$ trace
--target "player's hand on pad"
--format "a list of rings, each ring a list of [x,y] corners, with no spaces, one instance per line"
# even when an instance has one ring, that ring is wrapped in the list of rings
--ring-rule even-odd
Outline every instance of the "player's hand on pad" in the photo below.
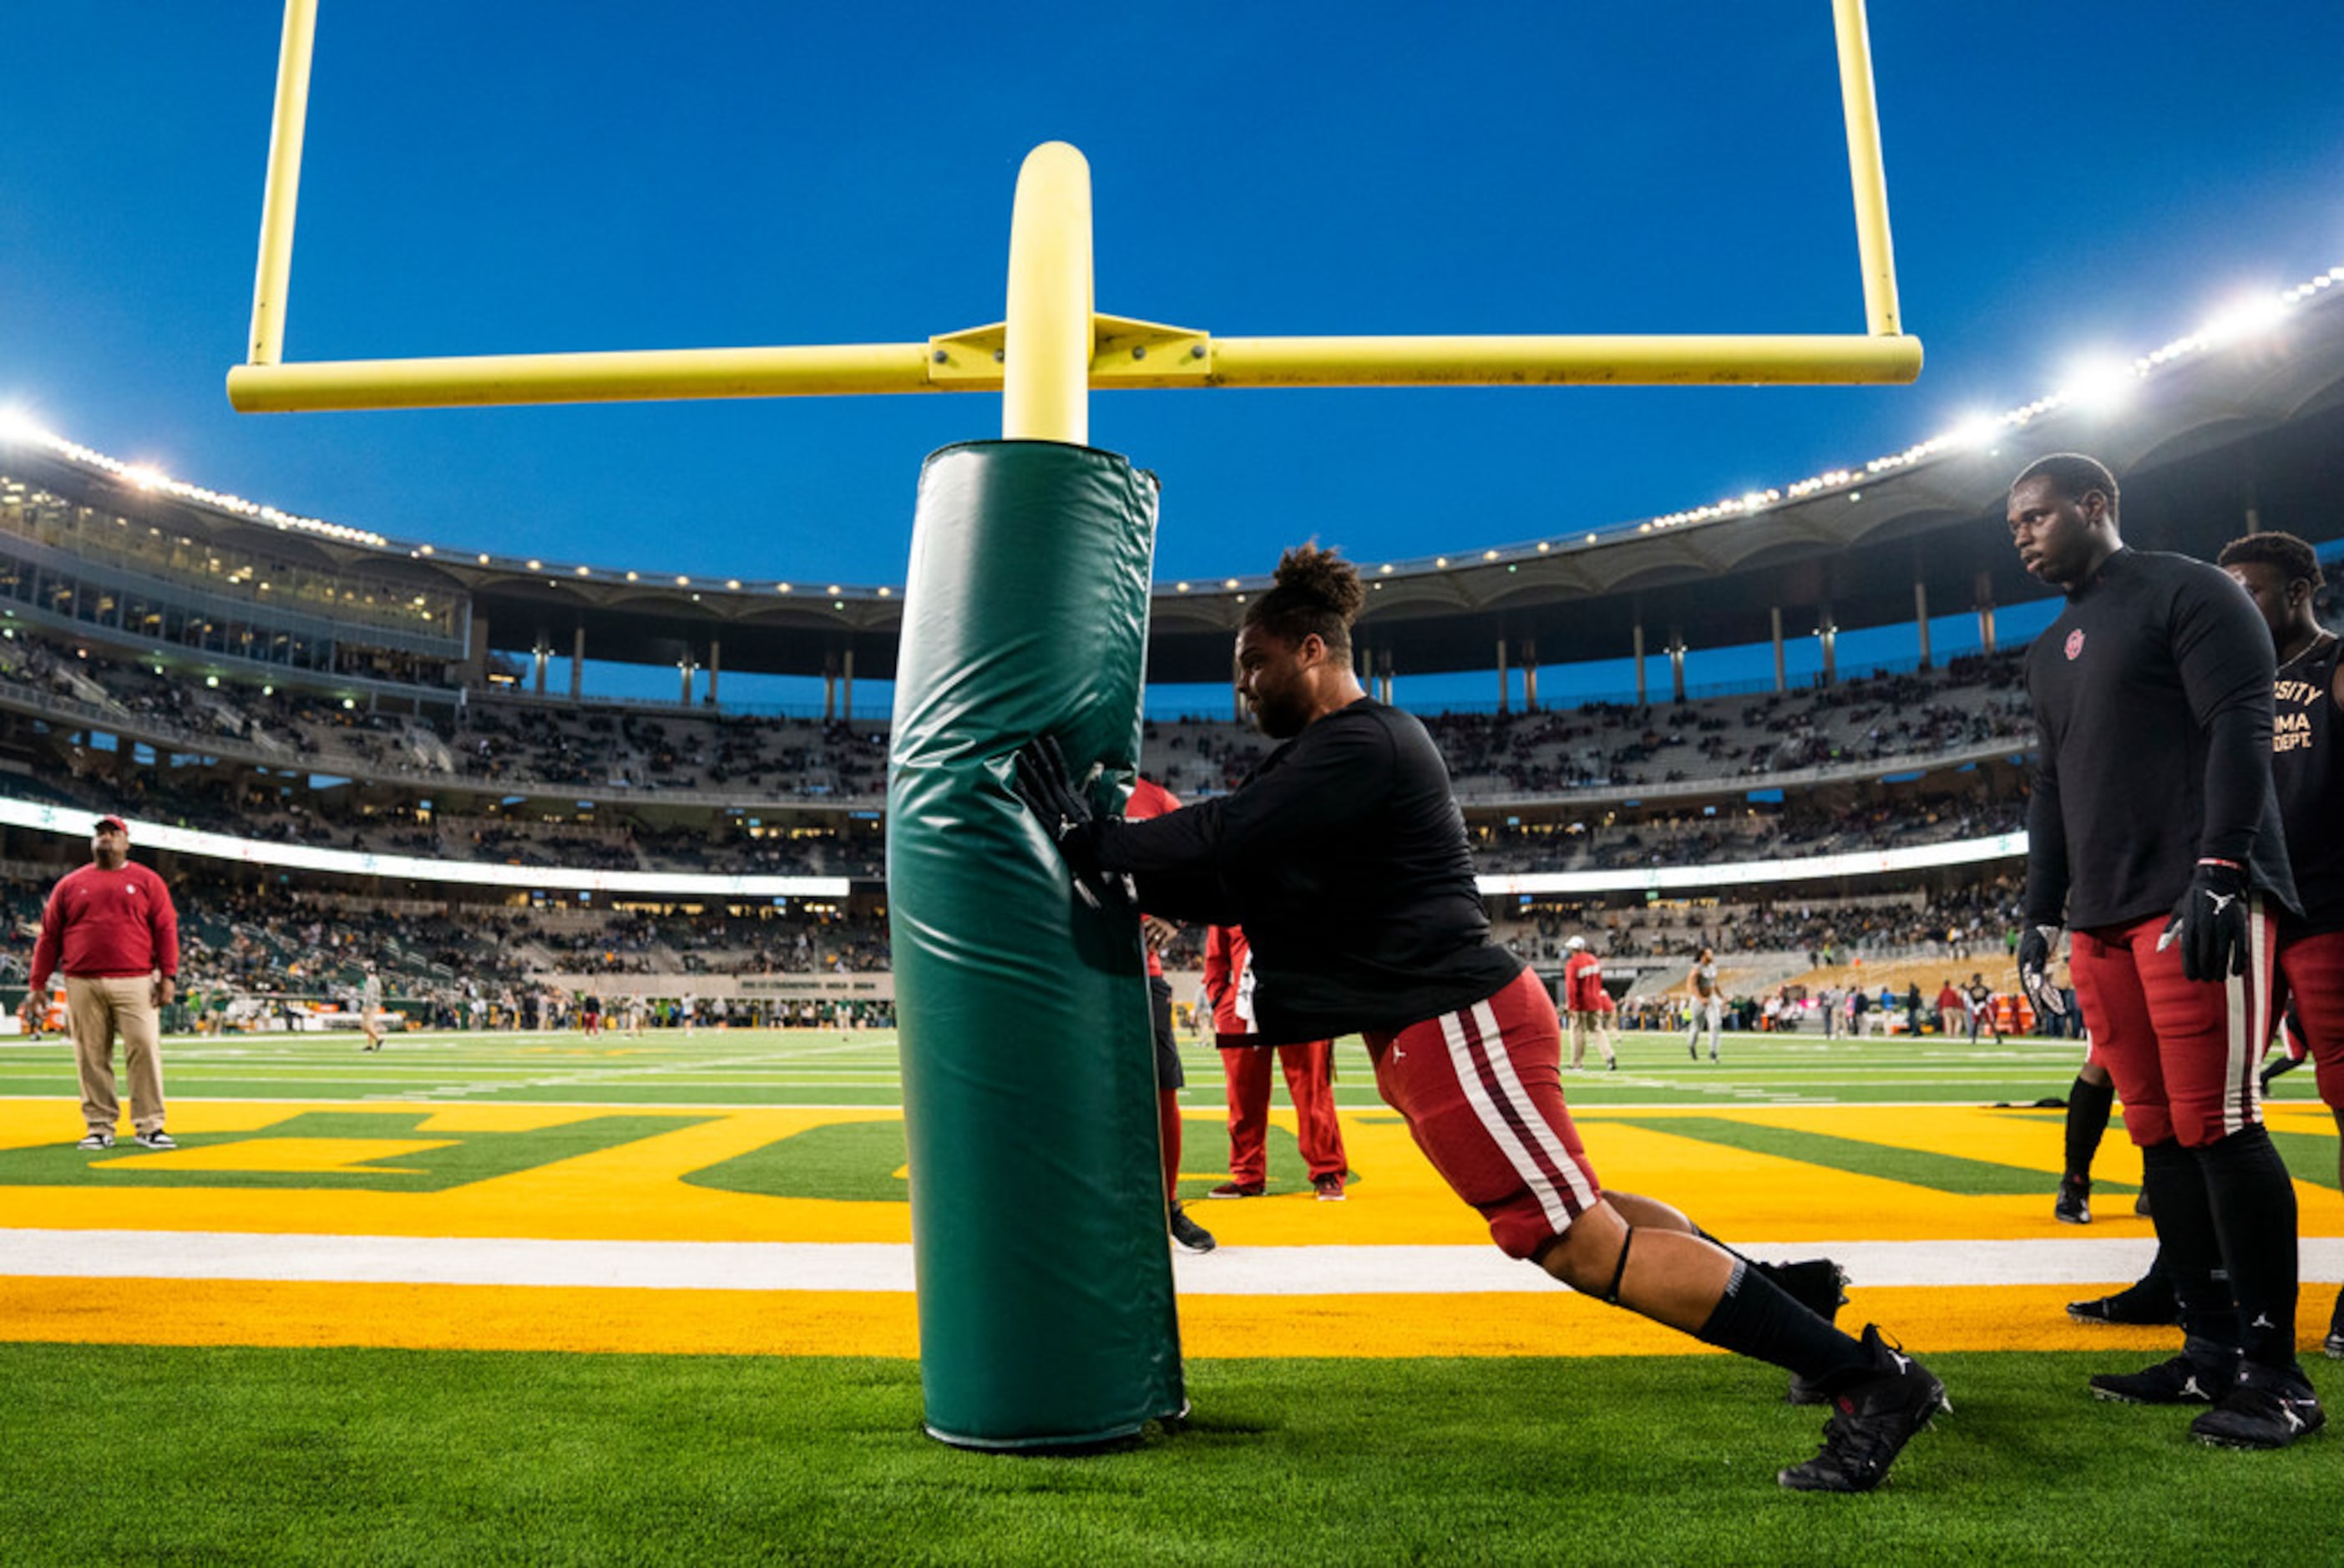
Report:
[[[2068,1010],[2061,987],[2051,978],[2050,967],[2064,930],[2058,925],[2029,924],[2023,930],[2016,953],[2021,984],[2036,1014],[2040,1017],[2063,1017]]]
[[[1098,824],[1085,794],[1075,784],[1056,741],[1046,733],[1021,747],[1015,757],[1012,787],[1051,839],[1073,874],[1076,892],[1094,908],[1131,907],[1134,902],[1129,878],[1103,871],[1098,863],[1096,841]]]
[[[2247,973],[2249,946],[2249,916],[2247,879],[2243,868],[2235,863],[2209,858],[2198,862],[2189,885],[2159,940],[2159,950],[2179,944],[2185,976],[2192,981],[2217,981]]]

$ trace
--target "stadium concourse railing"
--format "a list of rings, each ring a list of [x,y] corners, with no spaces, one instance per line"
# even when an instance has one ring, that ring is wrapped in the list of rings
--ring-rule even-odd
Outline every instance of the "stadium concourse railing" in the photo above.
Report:
[[[739,810],[785,806],[872,812],[884,807],[884,795],[795,791],[777,786],[743,792],[682,786],[641,786],[551,781],[520,774],[487,775],[410,767],[325,746],[313,750],[270,746],[121,708],[92,703],[0,677],[0,709],[96,728],[125,739],[259,767],[435,789],[611,804],[653,804]],[[1460,805],[1478,810],[1709,798],[1740,790],[1796,788],[1863,780],[1918,766],[1935,770],[2023,755],[2034,748],[2032,736],[2006,736],[1940,750],[1899,752],[1847,763],[1775,772],[1703,774],[1659,783],[1609,783],[1540,793],[1477,788],[1469,781],[1455,791]]]
[[[852,891],[853,878],[762,874],[733,875],[704,872],[565,868],[421,857],[260,841],[126,816],[133,841],[145,848],[248,865],[349,876],[540,891],[726,898],[843,898]],[[1476,878],[1481,893],[1492,897],[1636,891],[1686,891],[1789,882],[1897,875],[1929,868],[2024,858],[2027,835],[2020,832],[1935,844],[1792,858],[1596,871],[1493,873]],[[76,838],[87,836],[88,808],[0,797],[0,825]]]

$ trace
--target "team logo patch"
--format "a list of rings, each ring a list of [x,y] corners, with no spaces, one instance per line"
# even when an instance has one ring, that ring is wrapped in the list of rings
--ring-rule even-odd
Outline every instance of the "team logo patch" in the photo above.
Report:
[[[2081,629],[2072,630],[2066,642],[2064,650],[2066,656],[2070,662],[2079,657],[2085,644],[2085,633]]]

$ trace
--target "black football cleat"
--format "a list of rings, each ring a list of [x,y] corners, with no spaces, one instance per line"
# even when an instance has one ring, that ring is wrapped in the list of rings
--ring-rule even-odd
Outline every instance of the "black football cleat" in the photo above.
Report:
[[[2144,1280],[2114,1295],[2092,1300],[2069,1302],[2066,1308],[2068,1317],[2080,1323],[2121,1326],[2174,1326],[2179,1323],[2178,1305],[2161,1275],[2153,1280]]]
[[[1862,1493],[1876,1488],[1885,1478],[1891,1463],[1914,1435],[1950,1405],[1942,1382],[1916,1361],[1886,1345],[1875,1326],[1867,1326],[1861,1340],[1872,1364],[1834,1380],[1841,1388],[1830,1397],[1834,1411],[1824,1425],[1822,1448],[1815,1458],[1779,1472],[1778,1482],[1788,1490]]]
[[[1170,1206],[1168,1213],[1168,1229],[1173,1240],[1186,1250],[1196,1253],[1206,1253],[1215,1249],[1217,1244],[1213,1235],[1187,1216],[1182,1206],[1177,1201]]]
[[[2278,1449],[2323,1429],[2326,1416],[2301,1369],[2279,1369],[2247,1361],[2228,1392],[2191,1423],[2191,1432],[2199,1442],[2217,1446],[2259,1450]]]
[[[1849,1300],[1844,1288],[1848,1279],[1844,1270],[1831,1260],[1820,1259],[1785,1264],[1758,1263],[1752,1265],[1801,1305],[1828,1321],[1834,1320],[1838,1309]],[[1793,1373],[1786,1394],[1787,1402],[1798,1407],[1827,1403],[1829,1396],[1819,1383]]]
[[[2089,1202],[2090,1183],[2088,1179],[2064,1175],[2059,1184],[2054,1209],[2055,1219],[2060,1222],[2076,1225],[2087,1225],[2091,1223]]]
[[[2220,1402],[2238,1381],[2242,1359],[2238,1350],[2196,1336],[2186,1337],[2183,1353],[2135,1373],[2094,1375],[2088,1381],[2096,1398],[2124,1403],[2155,1405]]]

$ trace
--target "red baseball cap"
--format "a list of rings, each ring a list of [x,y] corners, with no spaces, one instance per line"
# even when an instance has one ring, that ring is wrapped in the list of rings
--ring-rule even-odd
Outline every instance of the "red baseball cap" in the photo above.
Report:
[[[126,835],[127,830],[126,824],[120,817],[109,814],[97,819],[93,831],[100,833],[109,831],[122,832]]]

